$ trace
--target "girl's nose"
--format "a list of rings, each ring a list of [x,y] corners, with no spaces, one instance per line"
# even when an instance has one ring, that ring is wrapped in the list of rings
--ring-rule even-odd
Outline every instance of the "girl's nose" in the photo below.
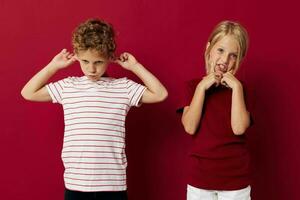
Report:
[[[228,64],[229,60],[229,55],[223,55],[221,59],[222,63],[224,64]]]

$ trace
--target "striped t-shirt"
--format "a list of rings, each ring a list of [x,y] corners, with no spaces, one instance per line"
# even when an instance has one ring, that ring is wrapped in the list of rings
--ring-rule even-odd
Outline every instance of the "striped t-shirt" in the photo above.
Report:
[[[65,169],[64,175],[65,187],[71,190],[87,192],[98,191],[121,191],[126,190],[126,170],[127,162],[125,152],[125,118],[131,106],[138,106],[142,95],[146,88],[145,87],[126,78],[116,79],[105,77],[101,77],[99,81],[91,81],[85,76],[80,77],[69,77],[53,83],[45,85],[54,103],[59,103],[63,105],[65,126],[62,158]]]

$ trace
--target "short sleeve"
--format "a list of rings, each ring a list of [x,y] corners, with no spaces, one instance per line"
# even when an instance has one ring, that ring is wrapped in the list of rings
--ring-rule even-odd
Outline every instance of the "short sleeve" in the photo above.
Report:
[[[253,96],[254,96],[253,92],[254,93],[253,89],[248,86],[245,85],[245,83],[241,83],[243,84],[243,90],[245,102],[247,110],[250,114],[250,125],[251,127],[254,123],[253,113],[254,109],[254,101]]]
[[[176,112],[178,113],[182,113],[184,108],[184,107],[189,105],[194,95],[195,90],[197,86],[200,81],[200,79],[191,79],[193,80],[185,81],[179,92],[178,96]]]
[[[46,85],[46,87],[50,96],[51,96],[52,100],[53,103],[57,103],[62,104],[63,97],[62,99],[64,89],[66,85],[70,82],[70,78],[66,78],[61,80],[60,80],[56,82],[52,82]]]
[[[126,86],[128,91],[129,105],[132,106],[136,106],[136,107],[141,105],[140,100],[142,96],[146,89],[146,87],[133,81],[128,79],[126,83]]]

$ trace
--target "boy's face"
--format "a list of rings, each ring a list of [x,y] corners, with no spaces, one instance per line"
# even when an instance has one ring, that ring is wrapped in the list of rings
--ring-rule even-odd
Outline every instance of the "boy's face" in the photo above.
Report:
[[[84,75],[89,79],[93,81],[98,81],[100,78],[105,72],[109,63],[109,60],[105,57],[101,55],[98,51],[91,49],[87,49],[89,50],[83,50],[79,51],[76,55],[78,60],[80,63],[81,69]]]
[[[209,59],[208,61],[209,65],[209,69],[208,73],[217,72],[223,74],[229,71],[232,71],[233,75],[236,71],[235,67],[238,57],[238,52],[239,48],[237,40],[232,36],[231,35],[227,35],[217,42],[215,44],[212,48],[209,54]]]

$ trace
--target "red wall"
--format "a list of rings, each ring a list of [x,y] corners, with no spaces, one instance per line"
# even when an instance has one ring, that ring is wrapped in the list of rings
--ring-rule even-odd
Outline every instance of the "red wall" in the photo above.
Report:
[[[0,189],[1,199],[19,200],[26,199],[63,200],[63,168],[60,158],[63,133],[63,119],[61,107],[50,103],[37,103],[27,102],[20,97],[20,90],[29,78],[46,64],[61,49],[65,47],[70,49],[70,34],[77,24],[91,17],[100,17],[114,24],[118,34],[118,52],[127,51],[131,52],[150,70],[159,77],[169,90],[169,97],[164,103],[153,105],[144,105],[138,109],[132,109],[128,117],[127,124],[128,186],[130,200],[184,200],[186,184],[184,176],[186,154],[191,142],[190,137],[184,133],[175,112],[177,101],[183,92],[179,89],[185,80],[199,76],[204,73],[203,60],[203,52],[207,38],[214,25],[224,19],[238,20],[248,28],[250,39],[250,47],[248,55],[239,74],[253,89],[251,93],[254,106],[252,113],[255,119],[255,125],[250,132],[250,147],[253,158],[253,186],[252,195],[254,200],[281,200],[285,199],[297,200],[300,181],[300,158],[298,154],[300,143],[299,92],[298,92],[300,68],[299,55],[300,40],[299,15],[299,5],[288,0],[283,2],[250,0],[246,1],[229,0],[225,1],[169,0],[158,0],[144,1],[140,0],[64,1],[43,1],[39,0],[19,1],[0,1],[1,75],[1,140]],[[108,72],[115,77],[126,76],[137,80],[133,75],[113,65]],[[79,75],[80,71],[77,64],[70,69],[60,72],[53,80],[70,75]]]

